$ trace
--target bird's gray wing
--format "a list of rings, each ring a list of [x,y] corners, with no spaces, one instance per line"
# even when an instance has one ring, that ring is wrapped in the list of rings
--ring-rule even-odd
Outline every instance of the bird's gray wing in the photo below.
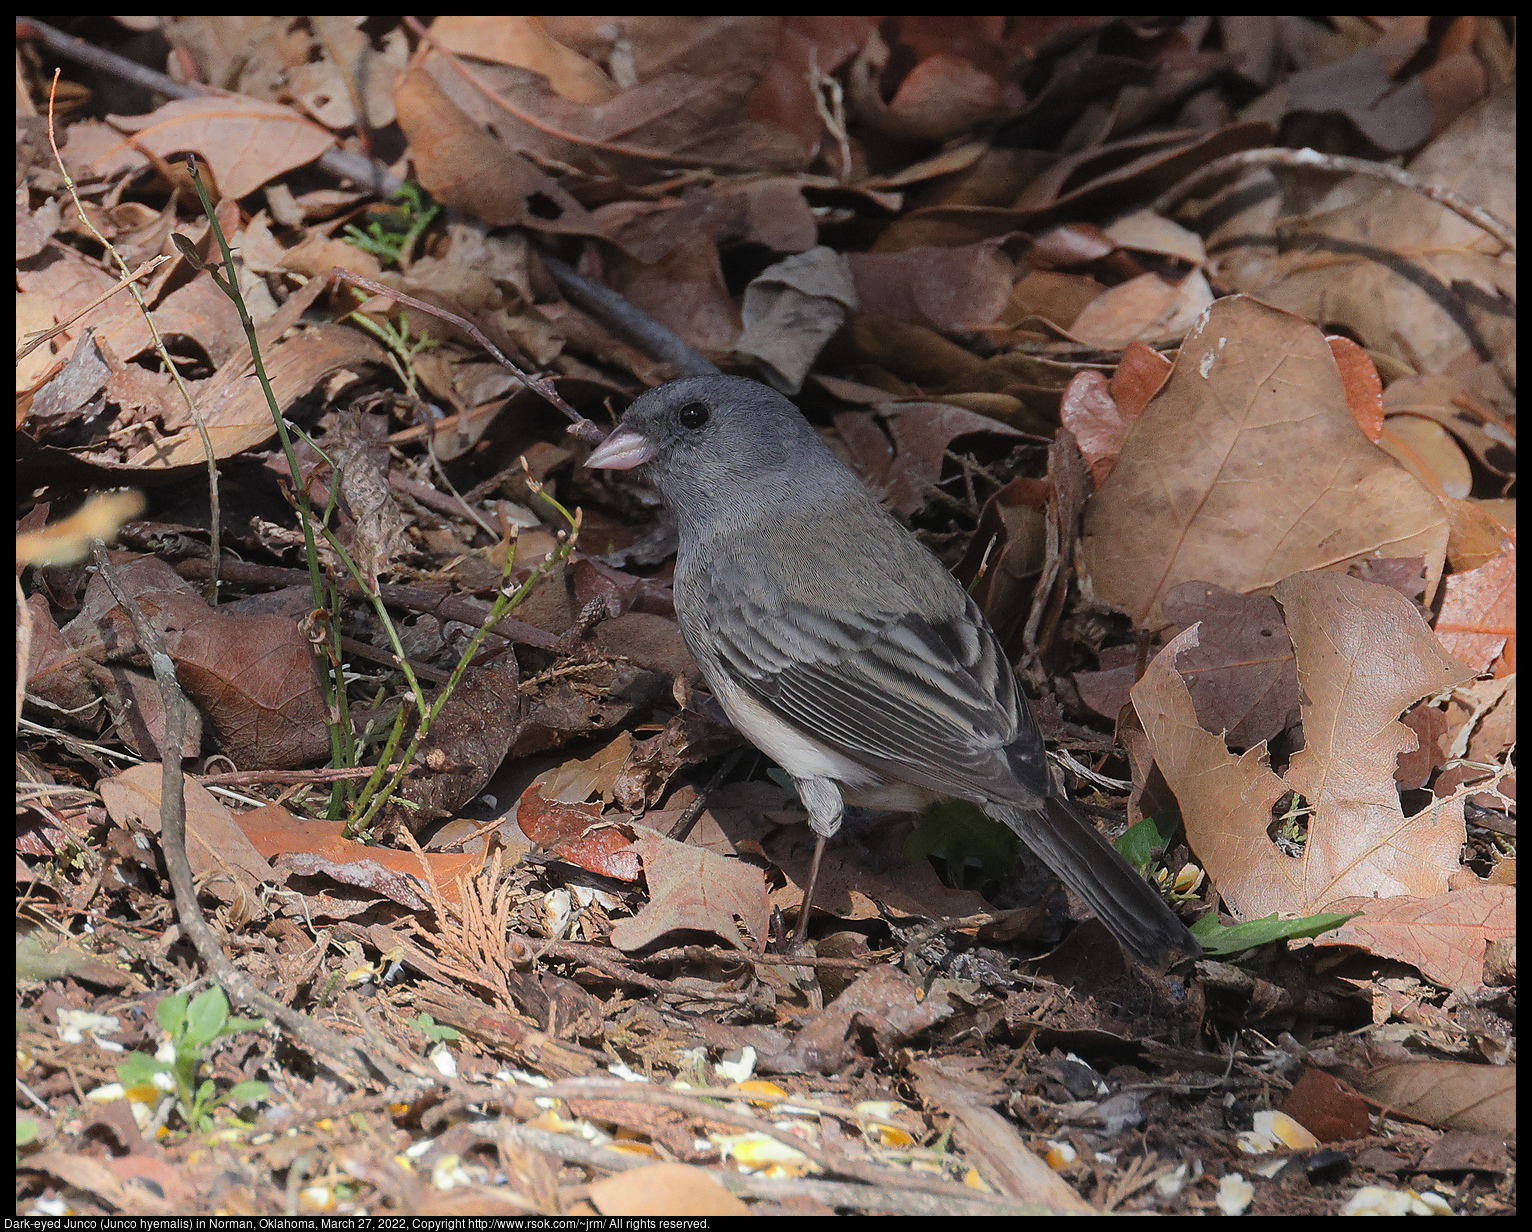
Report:
[[[720,664],[757,699],[790,724],[868,766],[943,793],[977,800],[1034,804],[1048,792],[1042,742],[1003,651],[970,597],[956,614],[929,618],[909,613],[850,613],[781,602],[764,604],[741,593],[730,594],[715,586],[708,601],[712,644]]]

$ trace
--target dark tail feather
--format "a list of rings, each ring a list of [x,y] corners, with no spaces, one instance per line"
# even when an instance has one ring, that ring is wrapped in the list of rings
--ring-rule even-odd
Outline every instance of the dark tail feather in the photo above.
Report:
[[[1164,970],[1173,955],[1195,957],[1202,952],[1198,943],[1154,888],[1136,873],[1096,829],[1076,813],[1067,801],[1050,795],[1044,813],[1005,805],[990,805],[986,811],[1009,827],[1068,887],[1077,893],[1130,954],[1144,964]]]

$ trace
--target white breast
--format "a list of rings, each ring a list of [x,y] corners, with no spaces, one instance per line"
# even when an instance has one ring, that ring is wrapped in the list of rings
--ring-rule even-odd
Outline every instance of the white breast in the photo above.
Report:
[[[843,799],[849,804],[882,809],[916,811],[941,798],[939,794],[914,785],[893,780],[807,736],[777,717],[739,686],[725,679],[709,680],[712,691],[737,729],[795,779],[829,779],[841,786]]]

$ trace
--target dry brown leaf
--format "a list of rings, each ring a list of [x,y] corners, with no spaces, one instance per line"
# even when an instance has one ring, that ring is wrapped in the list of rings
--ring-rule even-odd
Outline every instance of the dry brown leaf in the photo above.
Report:
[[[605,203],[592,210],[591,215],[605,237],[635,261],[645,265],[659,260],[680,244],[702,235],[717,240],[737,234],[747,226],[748,202],[742,194],[721,192],[689,183],[677,193],[669,193],[656,199],[624,199]]]
[[[923,41],[927,44],[914,52],[914,64],[910,65],[911,48],[888,45],[876,30],[872,32],[850,68],[848,93],[851,113],[880,132],[905,141],[943,142],[986,120],[995,120],[1019,110],[1025,98],[1014,82],[1003,80],[963,55],[965,38],[943,47],[916,37],[917,45]],[[892,76],[895,82],[892,97],[886,100],[884,86]],[[904,63],[896,70],[893,65],[897,49]],[[984,17],[967,20],[983,24]],[[912,33],[893,27],[900,35]]]
[[[114,1211],[127,1218],[166,1216],[172,1214],[179,1208],[144,1185],[131,1183],[119,1177],[118,1170],[110,1166],[111,1161],[101,1161],[72,1152],[46,1151],[28,1156],[25,1167],[58,1178],[70,1187],[99,1198]]]
[[[805,177],[767,177],[762,179],[750,179],[738,185],[736,191],[746,202],[741,241],[761,244],[777,252],[790,254],[806,252],[818,243],[818,218],[803,196]]]
[[[263,360],[279,409],[284,412],[326,377],[343,369],[386,363],[385,353],[377,343],[357,329],[331,324],[318,324],[263,348]],[[197,399],[217,459],[232,457],[267,440],[277,433],[268,402],[254,374],[248,351],[237,351],[202,388]],[[159,470],[205,462],[205,455],[200,435],[192,426],[143,447],[128,460],[129,467]]]
[[[214,282],[210,271],[204,270],[155,304],[153,314],[156,327],[162,336],[184,335],[198,343],[215,365],[220,365],[236,354],[244,352],[248,346],[235,304]]]
[[[1069,327],[1069,336],[1087,345],[1106,350],[1119,350],[1134,342],[1160,342],[1181,338],[1213,301],[1212,291],[1201,271],[1193,271],[1177,281],[1171,282],[1155,273],[1143,274],[1106,291],[1083,308]]]
[[[749,1207],[725,1189],[704,1169],[678,1163],[657,1163],[609,1176],[595,1182],[587,1188],[591,1202],[602,1215],[609,1217],[690,1217],[743,1216],[753,1213]]]
[[[858,310],[858,294],[847,257],[824,246],[816,246],[767,268],[745,288],[741,310],[742,331],[734,346],[737,353],[759,361],[770,384],[787,393],[795,395],[823,347],[844,322],[849,312]]]
[[[392,809],[390,816],[417,834],[434,818],[450,815],[471,802],[499,770],[517,730],[525,706],[519,692],[519,670],[515,654],[505,653],[470,669],[441,706],[416,756],[428,770],[402,782],[396,798],[415,807]]]
[[[1501,678],[1477,681],[1455,690],[1448,704],[1448,734],[1446,742],[1455,755],[1467,754],[1472,760],[1485,763],[1496,763],[1516,740],[1516,676],[1512,674]]]
[[[611,933],[612,945],[626,952],[637,950],[668,932],[678,929],[694,929],[714,932],[727,943],[743,949],[747,943],[734,919],[737,915],[756,946],[764,944],[771,909],[761,869],[739,860],[727,858],[635,826],[634,849],[641,855],[651,900],[635,917],[617,922]]]
[[[663,730],[651,738],[633,746],[612,787],[616,800],[622,807],[639,812],[655,806],[665,794],[673,777],[682,767],[699,763],[739,745],[740,737],[731,727],[698,713],[683,709],[668,720]]]
[[[600,804],[570,803],[545,798],[540,783],[533,783],[519,799],[516,814],[517,824],[524,836],[554,858],[620,881],[631,882],[638,880],[641,867],[629,824],[624,820],[603,821]]]
[[[1146,209],[1140,209],[1124,215],[1101,229],[1102,233],[1122,248],[1175,257],[1194,267],[1202,265],[1208,255],[1200,236],[1161,215]]]
[[[805,151],[817,150],[824,136],[822,77],[836,73],[862,46],[879,21],[875,15],[786,15],[782,17],[776,49],[749,104],[749,115],[793,133]]]
[[[595,104],[609,101],[619,89],[595,63],[552,37],[539,17],[479,14],[475,15],[443,15],[430,25],[431,38],[446,49],[481,60],[508,64],[542,74],[556,94],[578,104]]]
[[[188,779],[183,783],[186,853],[196,882],[224,903],[244,900],[247,915],[255,910],[267,884],[281,884],[286,876],[274,873],[268,862],[250,841],[230,810],[201,784]],[[163,767],[158,763],[143,763],[99,783],[99,790],[109,815],[120,824],[132,823],[152,834],[159,834]]]
[[[729,293],[720,263],[717,246],[707,234],[694,234],[670,246],[667,241],[665,254],[646,262],[626,257],[613,261],[609,273],[610,285],[651,317],[669,327],[704,354],[722,358],[731,354],[740,335],[740,313]]]
[[[1095,279],[1084,275],[1068,274],[1050,270],[1030,270],[1015,281],[1005,308],[997,319],[1000,324],[1014,326],[1018,331],[1045,332],[1050,326],[1059,331],[1067,331],[1083,309],[1106,289]]]
[[[605,653],[619,657],[649,671],[675,678],[695,681],[698,677],[697,670],[674,619],[647,611],[630,611],[597,625],[592,635],[597,646]]]
[[[440,86],[474,121],[489,124],[508,145],[537,160],[567,164],[596,177],[616,174],[638,184],[679,167],[709,166],[718,171],[796,171],[805,163],[807,152],[790,132],[748,118],[748,102],[775,50],[779,18],[728,16],[707,19],[694,40],[656,76],[644,78],[606,102],[586,107],[557,96],[541,74],[509,67],[477,70],[471,83],[434,51],[421,61]]]
[[[1110,473],[1127,433],[1128,422],[1120,413],[1107,378],[1098,371],[1087,369],[1078,373],[1065,388],[1060,407],[1061,424],[1073,433],[1096,486],[1100,487]]]
[[[235,816],[235,820],[244,837],[266,859],[276,861],[284,876],[289,872],[305,876],[321,874],[339,882],[370,889],[415,911],[428,909],[424,888],[429,884],[427,866],[446,899],[458,902],[458,878],[475,873],[483,863],[483,853],[418,852],[366,845],[345,837],[345,821],[296,817],[280,805],[269,805]]]
[[[493,225],[523,225],[536,230],[586,235],[601,234],[601,229],[576,198],[513,147],[498,140],[460,108],[427,72],[417,68],[403,76],[395,96],[400,125],[410,140],[417,178],[436,199],[464,210]]]
[[[539,779],[539,794],[544,801],[583,805],[594,796],[608,804],[613,800],[612,786],[634,746],[633,735],[627,731],[621,732],[586,759],[571,758],[562,762]],[[523,832],[533,837],[523,825]]]
[[[1488,563],[1500,555],[1510,541],[1510,530],[1515,525],[1514,502],[1494,501],[1456,500],[1448,498],[1442,502],[1449,516],[1450,534],[1447,551],[1448,564],[1453,573],[1466,573]]]
[[[1450,1060],[1413,1059],[1346,1071],[1346,1077],[1357,1090],[1385,1108],[1424,1123],[1442,1128],[1492,1133],[1503,1138],[1515,1139],[1517,1098],[1516,1065],[1490,1065]]]
[[[111,290],[118,279],[66,247],[60,257],[37,268],[22,268],[17,271],[18,340],[24,325],[29,333],[47,330],[70,319]],[[72,353],[78,339],[88,329],[93,330],[97,343],[124,361],[134,358],[153,343],[149,328],[133,299],[124,291],[109,297],[23,360],[36,383],[67,353]],[[18,372],[18,389],[29,387],[21,384],[22,374]]]
[[[1124,200],[1136,201],[1173,187],[1196,169],[1222,156],[1271,143],[1272,130],[1265,121],[1231,124],[1208,134],[1191,134],[1187,131],[1138,134],[1123,140],[1089,147],[1080,153],[1060,158],[1041,174],[1030,179],[1013,205],[1007,207],[961,204],[935,206],[912,210],[893,223],[879,240],[877,251],[892,251],[917,244],[953,247],[1025,229],[1034,233],[1053,223],[1096,217],[1119,208]]]
[[[288,768],[306,765],[326,755],[330,749],[325,706],[313,649],[297,622],[287,616],[227,614],[214,610],[204,620],[167,634],[167,644],[183,688],[208,721],[221,749],[241,768]]]
[[[863,973],[828,1006],[807,1021],[784,1053],[762,1059],[762,1064],[772,1072],[834,1073],[845,1067],[853,1053],[852,1035],[854,1026],[867,1029],[880,1049],[889,1050],[954,1013],[953,1007],[939,991],[922,987],[895,966],[881,965]]]
[[[653,673],[622,663],[596,664],[576,683],[564,677],[539,687],[530,698],[531,703],[511,750],[511,756],[524,756],[617,727],[637,713],[647,713],[657,700],[669,692],[670,681]],[[524,604],[518,615],[531,623],[534,614]]]
[[[1497,677],[1515,672],[1516,598],[1516,548],[1512,538],[1495,557],[1480,567],[1447,577],[1441,612],[1436,623],[1436,632],[1447,651],[1480,673],[1494,667]]]
[[[159,684],[149,672],[114,666],[109,668],[95,668],[91,675],[95,687],[105,701],[117,733],[127,746],[146,761],[160,761],[164,755],[167,727],[164,699]],[[200,712],[193,707],[187,707],[184,714],[184,730],[181,753],[184,760],[197,757],[202,753],[204,725]]]
[[[1377,443],[1440,500],[1466,498],[1472,490],[1473,476],[1469,462],[1457,440],[1441,424],[1429,419],[1407,415],[1388,417]]]
[[[1124,350],[1120,362],[1111,377],[1110,392],[1124,421],[1129,423],[1138,418],[1147,404],[1169,378],[1173,369],[1172,361],[1159,352],[1141,343],[1130,343]]]
[[[846,256],[861,311],[948,332],[980,328],[997,321],[1009,301],[1016,274],[1014,262],[993,242],[958,248],[911,248],[895,253],[851,253]]]
[[[1307,746],[1294,756],[1284,779],[1268,769],[1264,745],[1235,758],[1219,738],[1199,727],[1186,685],[1173,667],[1180,650],[1197,642],[1195,627],[1177,637],[1153,661],[1131,695],[1160,768],[1181,805],[1190,844],[1231,909],[1243,920],[1275,913],[1312,914],[1343,897],[1428,896],[1446,891],[1448,877],[1459,868],[1464,832],[1461,801],[1440,802],[1413,816],[1405,817],[1393,778],[1398,755],[1415,737],[1396,718],[1418,700],[1471,678],[1473,672],[1447,657],[1411,603],[1389,588],[1330,573],[1309,573],[1288,578],[1277,589],[1297,657]],[[1288,790],[1299,793],[1312,808],[1304,851],[1297,858],[1284,855],[1268,836],[1275,805]]]
[[[1312,324],[1246,297],[1220,299],[1182,345],[1171,377],[1131,427],[1115,467],[1087,508],[1083,544],[1085,576],[1097,599],[1130,613],[1135,623],[1156,630],[1165,626],[1164,594],[1183,581],[1201,580],[1242,593],[1273,585],[1291,572],[1336,567],[1367,557],[1425,556],[1430,590],[1441,573],[1448,523],[1439,502],[1363,437],[1350,413],[1331,349]]]
[[[100,714],[100,701],[97,689],[91,682],[91,659],[64,637],[53,617],[47,598],[39,593],[27,597],[27,609],[31,622],[31,631],[25,675],[25,692],[71,715],[72,722],[93,731]],[[18,553],[18,561],[28,557]]]
[[[986,501],[967,553],[953,572],[963,582],[1005,645],[1010,645],[1011,636],[1027,616],[1033,592],[1047,563],[1051,539],[1049,514],[1055,495],[1049,481],[1022,476],[1004,486]]]
[[[108,122],[129,135],[119,148],[107,148],[82,170],[99,175],[106,167],[126,161],[133,165],[145,165],[149,160],[137,150],[146,150],[162,159],[178,152],[193,151],[209,164],[220,195],[237,200],[288,171],[312,162],[336,143],[329,133],[287,107],[246,97],[198,96],[174,100],[144,116],[111,116]]]
[[[1345,335],[1328,335],[1326,339],[1337,365],[1352,415],[1369,441],[1378,443],[1382,432],[1384,412],[1382,383],[1376,367],[1363,349]]]
[[[366,15],[309,15],[308,20],[314,36],[310,59],[286,69],[288,94],[317,120],[334,132],[363,126],[374,131],[388,127],[396,119],[392,99],[395,82],[408,60],[409,46],[403,28],[386,30],[375,48],[370,31],[361,28]]]
[[[1348,1141],[1366,1137],[1371,1127],[1371,1119],[1366,1103],[1342,1081],[1321,1070],[1306,1068],[1282,1101],[1280,1110],[1290,1115],[1322,1142]]]
[[[1425,22],[1413,19],[1397,26],[1383,37],[1360,48],[1348,56],[1292,74],[1285,83],[1293,112],[1339,113],[1348,117],[1368,140],[1393,154],[1414,148],[1430,134],[1433,118],[1423,79],[1417,72],[1399,80],[1399,68],[1419,52],[1426,38]]]
[[[1315,940],[1317,945],[1354,945],[1380,956],[1411,964],[1434,982],[1449,989],[1472,988],[1482,984],[1486,947],[1493,941],[1516,937],[1516,891],[1514,886],[1481,884],[1428,897],[1397,897],[1385,899],[1339,899],[1328,910],[1361,913],[1341,926]]]
[[[1274,244],[1276,196],[1257,209],[1228,219],[1209,239],[1209,247],[1223,252],[1212,264],[1219,281],[1310,319],[1341,327],[1368,348],[1401,361],[1412,373],[1439,373],[1465,351],[1509,359],[1515,345],[1514,253],[1500,252],[1501,244],[1478,226],[1411,190],[1365,176],[1347,177],[1301,218],[1280,221],[1282,239]],[[1407,166],[1410,172],[1506,219],[1515,217],[1515,99],[1513,90],[1484,100],[1452,125]]]
[[[1445,760],[1441,741],[1447,730],[1447,717],[1444,711],[1429,699],[1412,708],[1400,720],[1416,734],[1417,744],[1414,750],[1401,752],[1395,772],[1395,781],[1401,790],[1417,790],[1424,787]]]
[[[163,561],[155,557],[133,556],[116,561],[121,583],[164,639],[183,689],[214,730],[224,751],[243,767],[292,767],[317,759],[330,750],[324,708],[312,649],[294,619],[285,615],[257,615],[212,608]],[[125,612],[98,577],[87,586],[85,602],[64,635],[75,648],[98,659],[124,659],[140,649]]]
[[[1515,426],[1473,393],[1468,382],[1451,372],[1404,377],[1392,381],[1383,395],[1384,412],[1389,415],[1415,415],[1435,420],[1454,435],[1478,462],[1497,475],[1505,476],[1515,472]]]
[[[897,517],[906,518],[926,506],[946,464],[946,455],[958,438],[976,434],[987,434],[1010,440],[1022,435],[1019,431],[989,417],[946,402],[922,401],[890,401],[879,404],[873,412],[858,411],[844,412],[835,417],[836,428],[845,443],[852,467],[875,496]]]
[[[1165,613],[1179,628],[1201,623],[1198,646],[1184,653],[1177,666],[1188,683],[1201,725],[1208,730],[1219,734],[1234,748],[1249,748],[1273,738],[1297,721],[1299,704],[1298,674],[1292,646],[1277,603],[1270,596],[1239,596],[1202,583],[1186,583],[1166,596]]]

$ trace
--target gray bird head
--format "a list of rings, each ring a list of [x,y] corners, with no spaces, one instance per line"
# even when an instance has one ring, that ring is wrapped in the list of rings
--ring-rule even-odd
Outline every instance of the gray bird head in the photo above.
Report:
[[[628,469],[646,465],[648,476],[683,524],[727,514],[747,489],[758,499],[808,479],[819,486],[845,478],[856,483],[790,401],[767,387],[749,379],[720,375],[680,379],[644,393],[624,414],[616,430],[592,453],[585,465],[599,469]]]

